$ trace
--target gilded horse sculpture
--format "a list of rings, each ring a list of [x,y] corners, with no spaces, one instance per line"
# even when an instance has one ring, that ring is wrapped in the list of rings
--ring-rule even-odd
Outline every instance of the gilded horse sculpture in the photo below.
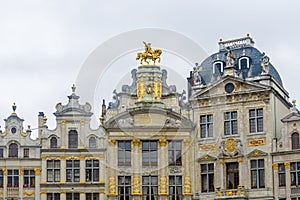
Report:
[[[151,59],[155,65],[156,61],[159,62],[160,62],[160,56],[162,52],[162,50],[158,49],[152,50],[151,45],[151,43],[149,43],[143,42],[145,46],[145,51],[143,52],[138,52],[137,55],[136,60],[140,60],[140,64],[143,64],[143,62],[146,62],[148,65],[150,62]]]

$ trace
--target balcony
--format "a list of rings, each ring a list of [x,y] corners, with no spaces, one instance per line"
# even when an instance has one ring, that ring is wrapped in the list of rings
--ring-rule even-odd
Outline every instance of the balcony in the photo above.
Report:
[[[10,197],[18,197],[19,195],[19,188],[17,187],[11,187],[7,188],[7,196]]]
[[[247,189],[244,188],[244,186],[240,186],[236,189],[229,189],[221,190],[220,188],[216,188],[216,195],[215,199],[231,199],[242,200],[247,199]]]

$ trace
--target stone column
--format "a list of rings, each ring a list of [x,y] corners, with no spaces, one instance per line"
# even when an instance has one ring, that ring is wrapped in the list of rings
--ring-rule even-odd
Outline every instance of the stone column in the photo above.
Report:
[[[86,135],[82,133],[85,133],[85,122],[86,121],[82,120],[80,122],[80,127],[79,131],[80,131],[78,135],[79,141],[78,140],[79,147],[80,149],[84,149],[85,147],[85,143]]]
[[[219,179],[220,183],[220,188],[221,190],[226,188],[225,181],[223,180],[226,180],[225,174],[224,169],[225,171],[225,164],[224,160],[220,160],[219,164],[220,163],[219,167],[220,165],[220,175]]]
[[[278,173],[278,163],[273,163],[275,164],[272,164],[273,171],[274,183],[274,196],[276,200],[278,197],[278,188],[279,184]]]
[[[66,192],[60,192],[60,200],[66,200]]]
[[[99,180],[100,183],[104,183],[105,185],[105,179],[106,179],[105,175],[106,171],[105,169],[106,165],[105,161],[105,157],[104,155],[100,155],[99,160],[99,177],[100,175]]]
[[[167,198],[168,193],[167,192],[167,180],[168,155],[167,142],[166,138],[160,138],[159,141],[159,152],[158,150],[159,167],[158,165],[160,177],[159,178],[159,190],[160,200],[166,200]]]
[[[244,182],[248,179],[242,178],[246,175],[247,177],[248,173],[247,171],[246,173],[246,166],[244,166],[243,160],[242,158],[238,158],[239,170],[239,185],[241,186],[245,186],[246,182]],[[250,173],[249,176],[250,178]]]
[[[68,147],[67,141],[68,135],[67,131],[66,130],[66,122],[67,124],[66,120],[61,120],[60,125],[60,127],[61,137],[62,135],[61,139],[60,148],[64,149]]]
[[[64,184],[65,182],[66,184],[66,160],[64,156],[61,156],[60,158],[60,162],[61,168],[60,173],[61,177],[59,178],[61,178],[60,183]]]
[[[290,199],[291,192],[290,185],[291,187],[291,182],[290,167],[290,162],[284,162],[286,175],[286,198],[289,199]]]
[[[99,193],[100,197],[100,200],[105,200],[105,189],[100,189]]]
[[[191,150],[188,148],[191,148],[191,143],[190,139],[184,139],[183,144],[184,144],[184,148],[181,149],[183,149],[182,153],[184,153],[183,161],[184,171],[184,191],[185,199],[191,199],[192,195],[191,178],[191,164],[189,163],[193,163],[190,161],[191,155]]]
[[[141,159],[140,146],[141,142],[139,138],[134,138],[132,141],[133,146],[132,157],[132,162],[133,168],[132,166],[133,172],[133,179],[132,177],[133,182],[132,186],[132,191],[133,199],[139,199],[139,197],[141,194],[141,182],[140,171],[141,173],[140,164],[141,162],[140,157]]]
[[[41,199],[42,200],[47,200],[47,196],[46,192],[42,191],[44,192],[36,193],[36,197],[40,195]]]
[[[40,192],[40,183],[41,177],[40,179],[41,175],[41,168],[34,168],[35,174],[35,200],[40,200],[40,195],[38,195]],[[44,170],[46,170],[45,168]]]
[[[40,176],[41,180],[40,183],[46,183],[47,175],[47,161],[45,156],[41,156],[41,161],[42,159],[41,164],[41,168],[45,170],[42,170],[41,177]]]
[[[20,196],[22,200],[24,195],[23,191],[24,177],[24,168],[20,168],[19,171],[19,198]]]
[[[80,200],[85,200],[86,199],[85,194],[85,192],[80,192]]]
[[[85,183],[86,178],[84,177],[86,176],[85,171],[85,157],[84,156],[80,156],[80,183]]]
[[[116,199],[117,192],[116,171],[115,169],[117,168],[117,152],[116,147],[117,141],[114,139],[109,138],[108,141],[109,146],[108,147],[108,154],[110,155],[110,159],[107,159],[107,166],[108,166],[107,170],[108,178],[107,193],[108,199]]]
[[[2,168],[3,174],[3,180],[4,178],[3,183],[3,194],[5,200],[7,196],[7,180],[8,182],[7,177],[7,169],[6,168]]]

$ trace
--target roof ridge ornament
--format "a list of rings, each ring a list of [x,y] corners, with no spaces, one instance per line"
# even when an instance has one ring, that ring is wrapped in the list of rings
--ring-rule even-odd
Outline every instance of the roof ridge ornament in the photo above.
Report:
[[[75,94],[76,88],[75,84],[73,84],[71,88],[72,88],[72,93]]]
[[[155,66],[157,60],[158,64],[161,61],[160,56],[162,52],[162,50],[160,49],[154,49],[154,51],[151,47],[151,43],[147,43],[143,41],[145,47],[145,51],[143,52],[138,52],[137,55],[136,60],[140,60],[140,64],[142,65],[146,63],[148,66],[150,63],[151,60]]]
[[[241,39],[236,39],[225,41],[222,39],[219,40],[219,51],[226,51],[226,49],[232,50],[233,49],[238,49],[246,47],[252,47],[254,46],[254,42],[252,38],[251,36],[250,38],[250,34],[247,34],[246,37],[240,38]]]
[[[17,107],[15,101],[12,106],[13,114],[16,114],[16,109]]]

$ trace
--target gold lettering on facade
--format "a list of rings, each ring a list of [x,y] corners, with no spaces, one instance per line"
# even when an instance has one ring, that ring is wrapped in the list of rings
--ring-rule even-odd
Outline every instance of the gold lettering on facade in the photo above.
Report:
[[[256,139],[252,139],[248,140],[248,146],[258,146],[265,145],[265,138],[258,138]]]

